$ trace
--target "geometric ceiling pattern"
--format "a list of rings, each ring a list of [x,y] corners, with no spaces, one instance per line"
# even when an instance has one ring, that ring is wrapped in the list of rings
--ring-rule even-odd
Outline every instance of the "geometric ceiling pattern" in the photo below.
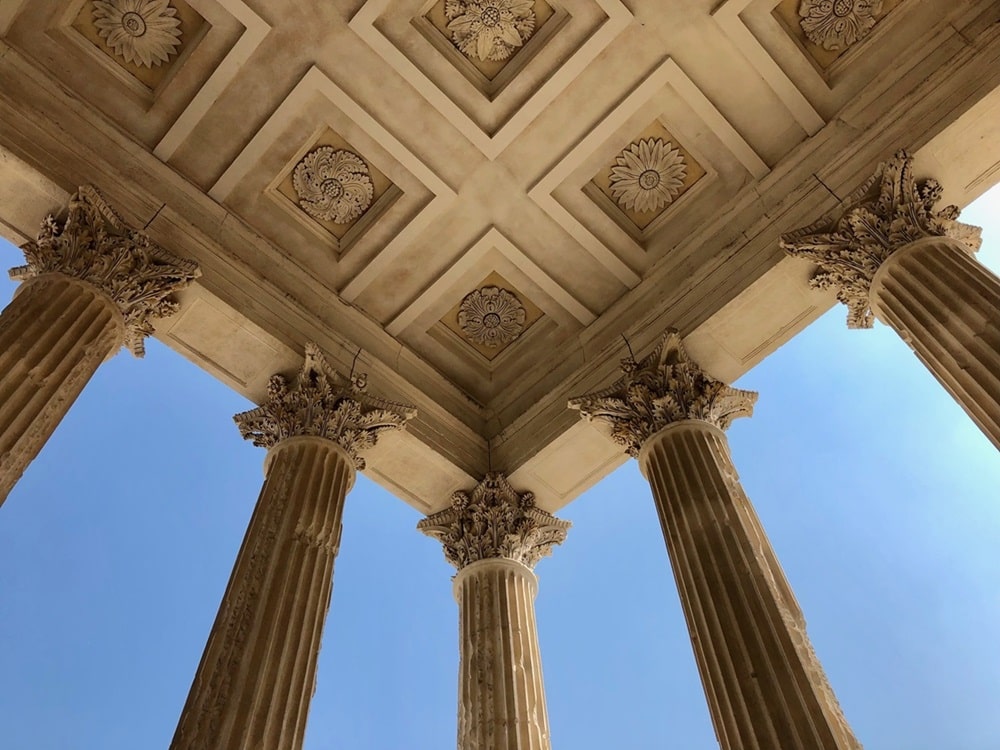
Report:
[[[921,86],[937,95],[943,88],[928,60],[957,60],[956,41],[987,33],[999,12],[991,0],[961,0],[944,6],[916,0],[722,0],[713,4],[657,0],[369,0],[350,3],[265,4],[239,0],[19,0],[0,7],[0,76],[18,66],[36,71],[39,96],[49,96],[72,138],[54,131],[16,144],[27,159],[66,190],[97,175],[123,175],[98,185],[142,226],[203,263],[198,306],[184,315],[184,331],[197,336],[200,309],[231,326],[241,317],[297,352],[306,338],[318,341],[338,367],[364,366],[378,391],[416,403],[421,411],[410,432],[463,471],[514,470],[536,459],[559,464],[577,443],[565,437],[576,419],[565,411],[565,397],[609,376],[624,346],[645,346],[669,324],[688,334],[710,321],[740,340],[725,344],[742,367],[808,322],[826,302],[809,296],[805,273],[780,271],[782,283],[802,285],[777,299],[741,297],[776,269],[778,233],[835,206],[872,162],[901,146],[921,145],[937,126],[931,98],[903,108]],[[234,386],[259,399],[253,365],[222,366],[204,341],[188,348],[215,372],[235,372]],[[741,315],[760,306],[769,331],[718,319],[738,297]],[[28,105],[9,94],[9,118]],[[569,497],[579,487],[571,483],[552,490]],[[15,141],[12,118],[2,142]]]

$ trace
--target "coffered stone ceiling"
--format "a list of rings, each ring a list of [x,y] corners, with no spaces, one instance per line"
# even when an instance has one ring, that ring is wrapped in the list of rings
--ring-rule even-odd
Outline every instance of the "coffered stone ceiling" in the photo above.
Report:
[[[808,287],[810,265],[782,257],[776,238],[829,212],[887,156],[905,146],[964,204],[1000,178],[1000,8],[994,0],[345,0],[291,3],[274,0],[5,0],[0,7],[0,216],[5,235],[19,241],[78,184],[95,183],[130,220],[177,254],[198,260],[205,274],[158,333],[161,339],[251,398],[259,398],[271,372],[295,369],[305,341],[316,341],[338,367],[367,369],[372,390],[420,408],[410,430],[382,442],[369,462],[371,475],[424,512],[444,507],[454,489],[471,486],[488,470],[505,470],[554,511],[625,459],[565,406],[567,398],[608,381],[628,347],[645,351],[668,325],[681,329],[692,352],[720,378],[736,378],[824,311],[833,299]]]

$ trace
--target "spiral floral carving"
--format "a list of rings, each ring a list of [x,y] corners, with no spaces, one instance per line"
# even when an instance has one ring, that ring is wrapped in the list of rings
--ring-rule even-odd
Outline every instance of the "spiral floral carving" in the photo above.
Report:
[[[369,169],[363,159],[353,152],[328,146],[321,146],[308,153],[295,168],[293,175],[293,187],[299,199],[299,206],[314,218],[339,224],[348,224],[359,218],[371,205],[374,195],[374,188]]]

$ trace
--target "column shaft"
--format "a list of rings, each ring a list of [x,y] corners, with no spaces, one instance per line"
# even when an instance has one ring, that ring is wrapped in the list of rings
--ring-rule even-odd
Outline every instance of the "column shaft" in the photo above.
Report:
[[[1000,279],[975,259],[963,243],[947,237],[930,237],[912,243],[894,252],[882,265],[872,281],[871,308],[878,318],[898,332],[938,380],[952,395],[994,444],[1000,449],[1000,290]]]
[[[471,563],[455,576],[454,589],[459,608],[460,628],[459,709],[458,750],[549,750],[550,740],[534,605],[538,579],[527,566],[513,560],[492,559]]]
[[[109,297],[90,284],[53,272],[27,280],[0,316],[0,505],[4,501],[30,462],[34,459],[102,362],[117,350],[123,341],[124,322],[119,309]]]
[[[651,485],[716,733],[723,750],[770,750],[799,748],[813,750],[860,750],[808,640],[802,615],[739,480],[722,430],[704,421],[687,419],[662,429],[643,444],[639,465]]]
[[[309,704],[315,687],[316,667],[322,632],[331,597],[334,561],[338,545],[344,501],[355,474],[353,459],[335,442],[317,437],[291,437],[281,441],[269,451],[267,476],[170,749],[176,750],[297,750],[302,747]]]

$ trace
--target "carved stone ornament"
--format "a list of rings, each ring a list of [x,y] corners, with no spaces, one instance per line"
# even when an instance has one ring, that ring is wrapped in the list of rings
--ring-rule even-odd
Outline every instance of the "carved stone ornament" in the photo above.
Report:
[[[484,61],[501,61],[507,59],[531,37],[537,27],[533,0],[447,0],[445,11],[448,20],[447,29],[451,32],[453,44],[466,56]]]
[[[94,0],[92,4],[94,22],[100,36],[114,53],[129,63],[151,68],[166,62],[174,55],[181,42],[181,22],[177,15],[177,11],[168,0]]]
[[[459,326],[467,338],[474,343],[484,345],[490,348],[497,348],[508,344],[517,338],[524,329],[526,314],[524,306],[514,293],[495,286],[486,286],[472,292],[463,299],[458,315]]]
[[[692,419],[707,421],[725,431],[735,418],[751,416],[757,393],[733,388],[707,375],[687,354],[678,331],[670,330],[651,354],[640,362],[628,357],[621,364],[623,376],[609,388],[569,400],[569,408],[578,409],[586,420],[602,422],[610,426],[612,439],[623,447],[632,457],[637,457],[647,439],[674,422]]]
[[[820,267],[811,281],[812,286],[822,289],[835,288],[838,300],[848,306],[848,327],[853,328],[871,328],[874,320],[869,298],[872,281],[881,264],[903,246],[925,237],[942,236],[960,240],[974,253],[981,244],[981,229],[956,221],[960,209],[951,205],[940,211],[933,210],[943,192],[938,182],[932,179],[917,183],[913,173],[913,158],[902,149],[892,159],[879,165],[875,174],[845,202],[849,208],[838,218],[825,218],[815,224],[781,236],[781,247],[791,255],[811,260]]]
[[[882,0],[802,0],[799,10],[800,24],[808,39],[815,44],[832,51],[846,49],[869,34],[875,25],[877,16],[882,12]]]
[[[126,327],[124,343],[137,358],[144,355],[144,339],[153,333],[153,321],[174,314],[179,307],[172,293],[186,287],[201,274],[198,265],[192,261],[177,258],[151,241],[144,233],[130,228],[93,186],[83,186],[71,197],[65,221],[50,215],[44,220],[37,239],[22,248],[27,264],[9,270],[10,279],[24,281],[44,274],[57,273],[87,282],[105,294],[120,308]]]
[[[298,197],[301,208],[315,218],[340,224],[348,224],[359,218],[371,205],[375,193],[368,166],[361,157],[351,151],[325,146],[321,146],[308,153],[296,166],[293,175],[293,187]]]
[[[622,208],[643,213],[652,213],[673,202],[680,192],[687,173],[687,166],[681,151],[671,143],[660,138],[649,138],[633,143],[617,157],[616,164],[611,170],[610,189],[613,196]]]
[[[267,400],[255,409],[235,415],[234,419],[244,439],[252,440],[255,446],[271,448],[284,439],[300,436],[321,437],[337,443],[351,456],[358,472],[366,468],[361,452],[374,446],[382,433],[403,428],[406,422],[417,414],[410,405],[390,401],[366,394],[366,377],[346,378],[329,365],[316,345],[309,342],[305,348],[304,364],[294,384],[281,375],[275,375],[269,380]]]
[[[491,473],[470,493],[458,492],[453,495],[451,507],[427,517],[418,524],[418,530],[442,542],[446,559],[459,570],[476,561],[500,558],[513,560],[533,568],[541,558],[550,555],[553,547],[564,541],[571,524],[535,507],[533,493],[517,493],[502,473]]]

